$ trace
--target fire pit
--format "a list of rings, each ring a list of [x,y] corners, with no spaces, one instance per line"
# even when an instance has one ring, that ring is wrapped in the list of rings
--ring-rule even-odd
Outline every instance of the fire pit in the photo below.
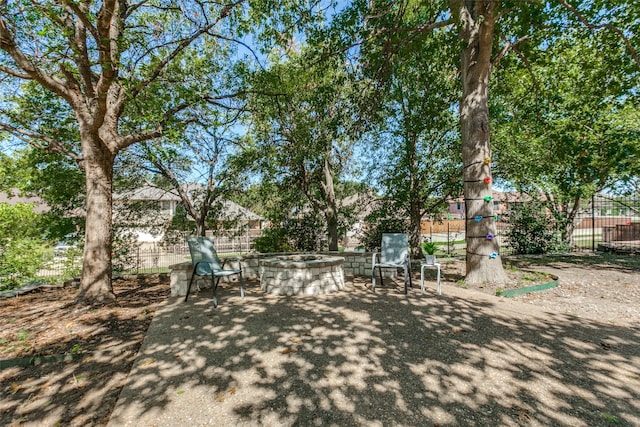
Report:
[[[336,256],[320,255],[286,255],[263,259],[260,264],[260,279],[261,287],[265,292],[278,295],[314,295],[330,293],[344,289],[344,277],[343,266],[344,258]]]

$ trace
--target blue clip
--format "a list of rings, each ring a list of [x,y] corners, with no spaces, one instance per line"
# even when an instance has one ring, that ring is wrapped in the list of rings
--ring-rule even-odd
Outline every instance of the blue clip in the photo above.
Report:
[[[474,219],[477,222],[481,222],[483,218],[483,216],[477,215],[479,216],[475,216]]]
[[[490,233],[486,235],[486,239],[488,240],[492,240],[494,237],[494,235]]]
[[[494,259],[498,257],[498,253],[494,252],[490,254],[489,257],[490,259]]]

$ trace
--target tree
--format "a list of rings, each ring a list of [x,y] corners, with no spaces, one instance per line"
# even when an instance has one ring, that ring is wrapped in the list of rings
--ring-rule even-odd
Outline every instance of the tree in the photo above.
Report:
[[[386,199],[393,203],[396,218],[404,214],[410,218],[410,243],[415,255],[421,255],[421,222],[424,215],[429,214],[433,215],[444,206],[447,198],[459,195],[460,189],[459,171],[460,167],[460,152],[457,144],[459,136],[456,130],[456,116],[453,108],[459,96],[456,77],[457,67],[447,54],[452,47],[444,42],[447,35],[438,34],[424,42],[435,44],[434,50],[438,49],[441,60],[434,62],[420,51],[412,48],[388,65],[390,76],[380,104],[383,118],[370,138],[379,150],[369,157],[372,171],[380,185]]]
[[[162,183],[180,197],[182,207],[186,215],[194,221],[196,235],[205,236],[208,223],[218,221],[221,211],[215,207],[222,204],[222,198],[238,190],[240,174],[234,169],[228,160],[233,151],[234,144],[232,135],[226,135],[235,124],[233,122],[225,124],[213,123],[210,127],[205,123],[190,126],[183,136],[174,144],[167,144],[163,147],[156,144],[142,143],[138,148],[139,156],[137,160],[142,168],[150,172]],[[214,117],[215,113],[208,116]]]
[[[454,26],[459,36],[460,71],[462,95],[459,104],[460,130],[462,146],[464,193],[467,216],[467,282],[474,283],[488,282],[498,284],[507,279],[498,256],[499,250],[496,240],[485,237],[496,234],[491,201],[492,153],[490,142],[489,87],[492,69],[509,53],[526,51],[527,42],[540,30],[551,26],[560,29],[569,22],[597,31],[603,31],[614,35],[619,45],[624,45],[624,58],[640,66],[636,50],[637,24],[640,11],[637,2],[623,1],[580,2],[579,7],[571,5],[567,0],[550,1],[536,0],[519,1],[499,0],[450,0],[446,3],[421,3],[408,0],[394,3],[375,2],[357,3],[340,14],[336,27],[345,27],[338,38],[344,48],[360,47],[359,51],[373,51],[382,60],[372,63],[364,60],[365,66],[374,66],[382,80],[388,78],[390,60],[402,52],[401,46],[423,40],[428,35],[438,31],[450,31]],[[551,45],[555,40],[553,36],[537,41],[543,45]],[[424,55],[432,55],[432,51],[425,50]]]
[[[351,153],[350,147],[356,131],[355,117],[352,100],[357,89],[347,70],[343,59],[338,57],[319,59],[311,54],[311,49],[304,49],[297,53],[292,53],[287,62],[275,62],[269,69],[257,72],[254,77],[252,94],[248,101],[252,116],[251,130],[255,135],[257,155],[261,162],[261,171],[279,181],[285,186],[290,185],[302,194],[315,212],[321,213],[326,224],[329,250],[337,251],[339,235],[339,204],[336,194],[336,184]],[[260,88],[269,88],[268,92],[260,91]]]
[[[112,206],[113,167],[118,154],[132,145],[164,136],[190,122],[197,113],[197,106],[207,102],[216,103],[220,96],[218,82],[208,79],[208,69],[216,69],[219,47],[234,41],[230,25],[234,24],[239,38],[258,21],[269,23],[262,30],[265,37],[296,31],[303,19],[293,20],[300,10],[289,3],[277,5],[286,12],[278,20],[270,2],[253,2],[250,11],[243,1],[227,3],[189,1],[160,4],[153,2],[128,3],[114,0],[70,2],[5,1],[0,4],[0,71],[3,75],[3,97],[1,103],[4,115],[0,128],[34,147],[66,155],[77,163],[84,173],[86,197],[86,228],[81,285],[78,299],[89,302],[114,299],[111,282]]]
[[[636,77],[638,73],[625,64],[620,64],[621,51],[608,34],[592,34],[584,29],[567,29],[553,45],[536,54],[536,61],[529,61],[528,67],[522,67],[521,58],[515,56],[504,62],[496,77],[500,84],[496,90],[494,100],[499,175],[510,184],[534,198],[541,198],[550,210],[561,215],[557,222],[564,243],[571,245],[576,216],[585,200],[618,181],[629,180],[636,174],[640,151],[640,132]],[[598,47],[607,45],[608,49],[599,52]]]
[[[58,153],[50,153],[28,146],[13,151],[1,161],[3,167],[0,171],[0,190],[8,193],[18,190],[21,194],[35,196],[42,200],[48,209],[42,213],[38,234],[50,241],[57,241],[69,238],[71,234],[82,236],[84,228],[84,219],[81,214],[84,198],[84,185],[81,173],[71,159]]]

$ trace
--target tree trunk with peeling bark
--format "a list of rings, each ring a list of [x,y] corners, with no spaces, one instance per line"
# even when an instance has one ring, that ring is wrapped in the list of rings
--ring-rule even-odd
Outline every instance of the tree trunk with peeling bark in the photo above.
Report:
[[[492,64],[491,59],[497,3],[491,0],[481,1],[464,0],[451,2],[456,6],[452,10],[458,19],[464,47],[461,56],[461,72],[463,91],[460,107],[460,119],[462,143],[464,191],[466,214],[466,283],[486,283],[497,285],[506,283],[506,277],[499,254],[499,246],[496,238],[496,223],[493,212],[491,177],[491,157],[488,94],[488,87]]]
[[[327,223],[328,245],[329,251],[338,251],[339,247],[338,236],[338,211],[334,185],[334,179],[333,172],[330,161],[327,156],[324,165],[324,174],[325,176],[324,189],[326,201],[325,218]]]

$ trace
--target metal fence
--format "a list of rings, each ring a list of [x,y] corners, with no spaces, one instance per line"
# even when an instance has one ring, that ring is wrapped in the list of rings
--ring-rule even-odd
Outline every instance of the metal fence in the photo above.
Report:
[[[580,206],[573,222],[573,229],[570,240],[565,248],[566,251],[577,252],[640,247],[640,197],[622,197],[601,193],[583,202]],[[463,254],[466,248],[465,238],[466,234],[464,219],[445,219],[422,227],[423,238],[440,243],[440,250],[449,254]],[[511,254],[513,250],[508,239],[508,233],[511,227],[509,220],[509,212],[514,204],[523,202],[501,202],[500,212],[498,210],[497,232],[495,237],[500,245],[502,254]],[[545,213],[551,216],[551,211]]]
[[[605,193],[596,195],[581,205],[574,221],[574,227],[571,238],[571,245],[566,249],[572,251],[592,251],[623,247],[640,248],[640,197],[624,198],[612,196]],[[114,269],[116,273],[161,273],[169,271],[169,266],[190,260],[186,239],[182,238],[180,243],[171,245],[147,244],[139,245],[129,250],[120,258],[114,256]],[[440,251],[453,255],[465,253],[465,220],[442,220],[422,229],[423,237],[440,243]],[[77,251],[68,253],[50,253],[37,275],[42,280],[58,281],[79,270],[81,254]],[[221,255],[237,255],[251,252],[257,233],[245,233],[238,236],[210,236],[214,241],[218,250]],[[501,247],[501,253],[508,254],[513,252],[509,245],[508,231],[511,226],[508,220],[509,203],[500,214],[497,224],[496,238]]]

